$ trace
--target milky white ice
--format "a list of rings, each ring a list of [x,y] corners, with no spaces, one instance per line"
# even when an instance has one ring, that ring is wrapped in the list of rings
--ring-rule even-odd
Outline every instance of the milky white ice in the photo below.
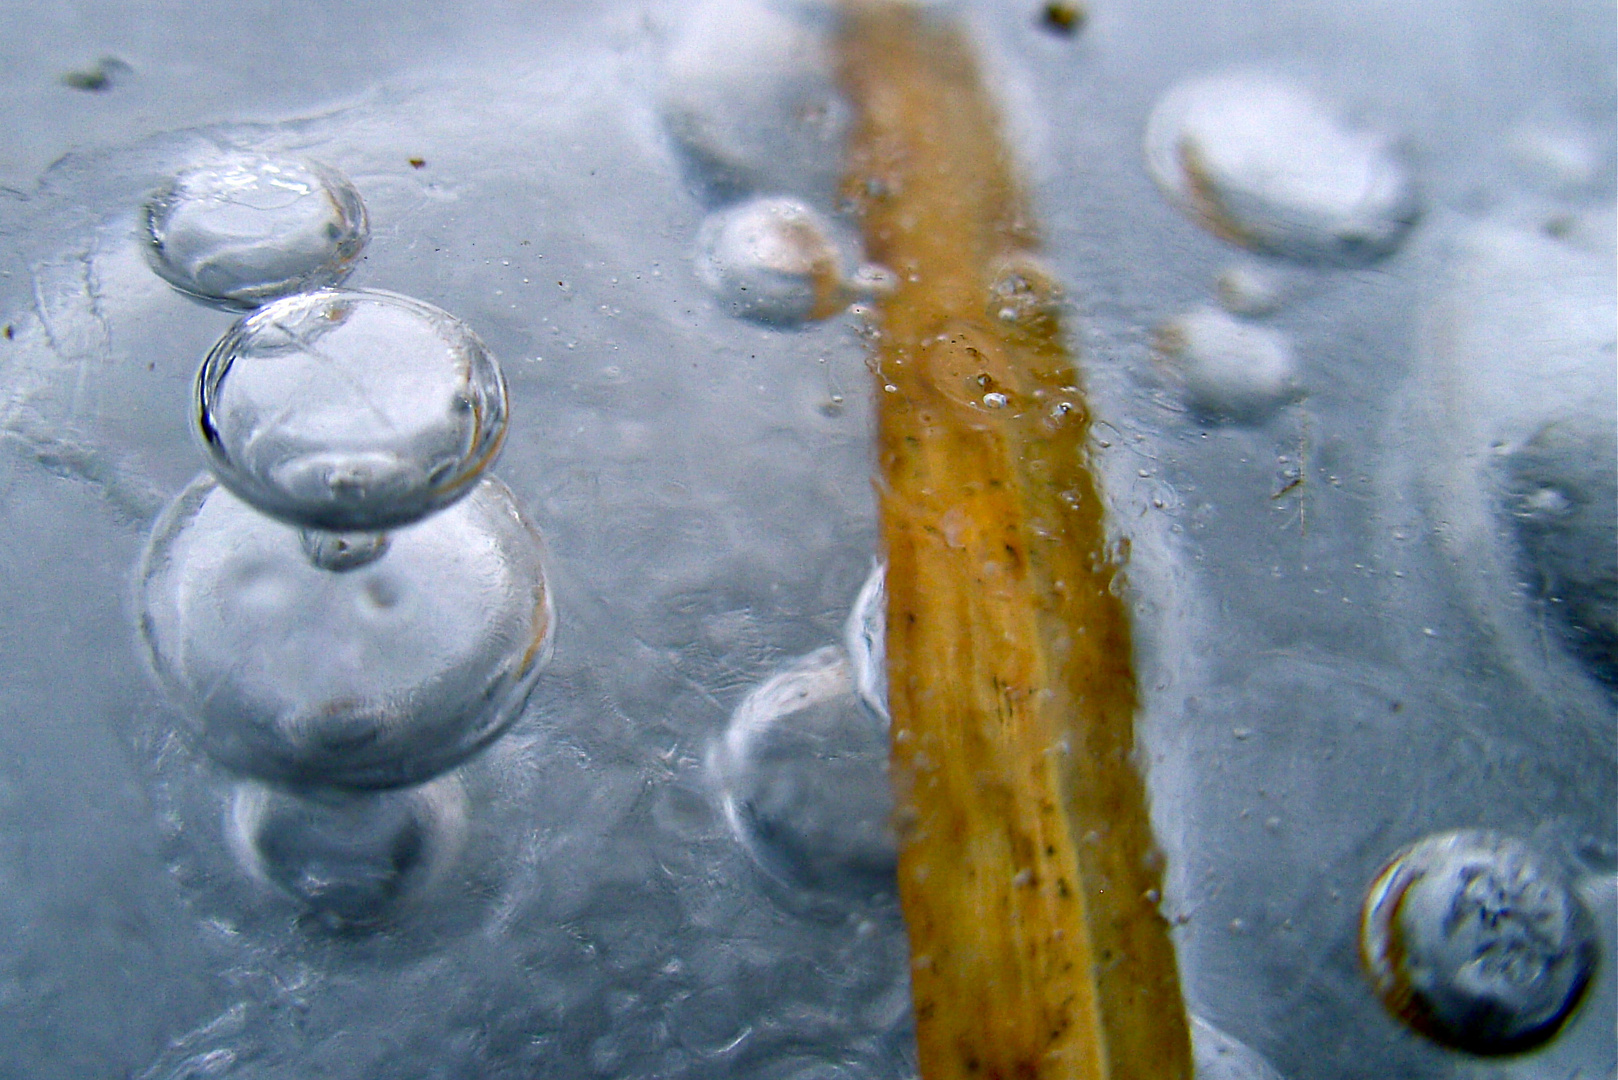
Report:
[[[1278,330],[1237,318],[1216,308],[1204,307],[1180,316],[1163,325],[1158,334],[1159,347],[1188,407],[1209,418],[1258,423],[1297,395],[1295,358],[1289,340]]]
[[[1394,250],[1414,220],[1419,206],[1411,175],[1383,135],[1347,127],[1307,90],[1277,76],[1253,71],[1237,71],[1196,78],[1175,85],[1156,103],[1143,137],[1146,162],[1155,181],[1174,203],[1215,233],[1244,246],[1299,259],[1341,264],[1364,263]]]

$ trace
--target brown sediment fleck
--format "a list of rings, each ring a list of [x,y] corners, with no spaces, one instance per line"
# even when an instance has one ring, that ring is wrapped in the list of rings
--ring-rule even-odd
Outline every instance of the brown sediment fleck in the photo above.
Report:
[[[861,215],[868,257],[896,271],[897,287],[876,302],[879,495],[888,565],[888,665],[894,730],[893,761],[901,818],[900,889],[916,962],[912,971],[922,1075],[930,1080],[983,1077],[1190,1080],[1189,1038],[1168,928],[1137,898],[1160,885],[1141,778],[1133,767],[1135,695],[1128,616],[1115,590],[1097,486],[1088,458],[1089,415],[1061,332],[1061,290],[1034,254],[1038,239],[969,47],[946,17],[897,0],[845,0],[839,50],[843,84],[856,112],[844,191]]]

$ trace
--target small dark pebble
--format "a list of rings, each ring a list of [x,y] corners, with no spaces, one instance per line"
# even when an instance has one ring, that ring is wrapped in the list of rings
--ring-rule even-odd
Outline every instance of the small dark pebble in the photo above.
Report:
[[[108,56],[100,59],[92,66],[84,70],[69,72],[61,76],[61,82],[70,88],[90,92],[102,92],[112,88],[134,71],[129,64],[115,57]]]
[[[1047,30],[1065,36],[1072,36],[1080,30],[1087,19],[1088,13],[1084,5],[1074,0],[1051,0],[1042,8],[1041,23]]]

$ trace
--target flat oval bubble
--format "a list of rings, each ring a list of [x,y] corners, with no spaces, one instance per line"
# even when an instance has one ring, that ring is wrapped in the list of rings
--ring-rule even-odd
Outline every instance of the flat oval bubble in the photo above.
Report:
[[[1390,1011],[1417,1030],[1442,1043],[1477,1054],[1519,1053],[1552,1039],[1577,1006],[1593,974],[1598,947],[1593,919],[1559,872],[1517,840],[1488,830],[1463,830],[1432,835],[1394,855],[1372,882],[1362,909],[1360,948],[1365,968],[1379,997]]]
[[[1412,176],[1383,135],[1346,128],[1312,94],[1283,79],[1261,72],[1239,71],[1192,79],[1173,86],[1155,105],[1144,135],[1144,152],[1151,175],[1171,201],[1217,235],[1250,248],[1303,260],[1352,265],[1379,259],[1397,247],[1418,215],[1419,205]]]
[[[897,850],[891,826],[893,803],[887,772],[887,725],[857,699],[849,661],[838,647],[826,647],[799,659],[758,685],[738,707],[722,740],[715,746],[710,763],[719,783],[724,811],[739,839],[768,876],[793,890],[855,903],[885,900],[893,895]]]
[[[368,238],[368,221],[363,203],[353,184],[334,170],[315,162],[239,153],[181,173],[150,198],[145,213],[149,261],[156,272],[181,291],[227,306],[250,308],[279,297],[340,282],[353,267]]]
[[[222,337],[205,359],[196,383],[197,431],[219,481],[264,512],[289,522],[335,532],[380,531],[415,521],[463,496],[498,452],[506,429],[507,403],[504,377],[484,345],[464,323],[430,304],[382,291],[321,290],[276,301],[243,318]]]
[[[522,518],[507,488],[488,477],[465,499],[417,525],[394,531],[386,556],[338,574],[310,561],[300,530],[265,518],[206,476],[193,483],[158,521],[141,567],[142,630],[154,668],[188,715],[199,743],[210,756],[240,774],[288,784],[387,787],[421,782],[458,764],[499,735],[518,716],[546,657],[553,620],[539,537]]]
[[[251,876],[280,890],[333,929],[363,928],[385,922],[429,889],[459,852],[466,825],[465,794],[458,777],[452,773],[419,787],[363,792],[328,789],[287,790],[247,780],[235,786],[226,822],[227,837],[241,865]]]
[[[789,326],[835,314],[845,297],[839,254],[831,240],[829,228],[821,216],[796,199],[760,197],[716,212],[705,220],[699,233],[695,265],[698,278],[732,315],[774,325]]]
[[[1223,311],[1209,307],[1189,312],[1165,323],[1158,331],[1157,346],[1180,389],[1186,405],[1206,418],[1258,423],[1298,396],[1295,355],[1288,339],[1281,331],[1235,317]]]

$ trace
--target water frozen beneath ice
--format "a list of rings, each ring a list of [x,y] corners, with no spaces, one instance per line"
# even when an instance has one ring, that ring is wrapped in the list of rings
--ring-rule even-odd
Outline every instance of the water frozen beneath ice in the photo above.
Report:
[[[23,96],[54,123],[18,120],[0,212],[9,247],[0,264],[0,575],[5,597],[0,759],[0,910],[16,931],[0,940],[0,1071],[52,1077],[900,1077],[911,1074],[904,938],[891,908],[794,905],[729,828],[708,753],[746,697],[797,658],[839,643],[876,549],[864,344],[847,317],[785,331],[734,318],[704,288],[691,262],[704,216],[738,192],[793,195],[834,217],[836,103],[814,108],[826,71],[792,66],[799,5],[781,5],[746,32],[772,65],[699,75],[734,4],[698,16],[659,3],[479,8],[482,31],[407,8],[333,28],[312,10],[273,60],[244,51],[248,74],[207,72],[193,36],[136,36],[128,81],[92,96],[54,80],[104,50],[93,29],[28,9],[53,43],[0,77],[51,86]],[[1611,228],[1613,82],[1610,10],[1474,1],[1360,17],[1326,1],[1208,14],[1203,5],[1095,5],[1082,34],[1059,39],[1010,1],[964,5],[1008,107],[1098,417],[1097,446],[1118,531],[1130,539],[1147,765],[1188,998],[1195,1010],[1292,1080],[1607,1075],[1613,1068],[1610,932],[1587,1009],[1541,1057],[1494,1065],[1455,1056],[1403,1030],[1380,1009],[1353,957],[1358,902],[1378,867],[1401,846],[1437,829],[1483,826],[1520,837],[1590,886],[1609,925],[1616,844],[1612,701],[1515,559],[1572,579],[1560,540],[1521,541],[1478,483],[1458,486],[1453,416],[1516,417],[1511,408],[1428,391],[1450,359],[1503,364],[1493,336],[1542,302],[1566,322],[1573,297],[1534,300],[1503,273],[1452,280],[1455,249],[1483,261],[1524,230],[1569,258]],[[221,150],[312,157],[348,175],[369,207],[373,237],[349,284],[419,296],[467,322],[506,366],[511,432],[496,472],[548,539],[558,622],[555,659],[511,732],[457,773],[465,804],[459,853],[413,905],[366,934],[337,930],[240,866],[236,784],[183,737],[184,719],[142,667],[132,601],[134,569],[152,521],[198,471],[188,400],[198,363],[232,318],[175,292],[146,265],[138,208],[184,164]],[[1191,75],[1273,58],[1372,129],[1408,132],[1427,210],[1401,246],[1369,271],[1297,264],[1269,325],[1293,341],[1304,398],[1251,425],[1208,424],[1157,376],[1153,328],[1215,298],[1234,251],[1162,199],[1139,156],[1144,123],[1162,92]],[[698,144],[669,133],[671,85],[711,124]],[[1487,347],[1456,352],[1426,328],[1434,312],[1453,313]],[[752,81],[784,73],[770,114],[740,109]],[[1593,133],[1576,142],[1524,144],[1517,131]],[[242,27],[283,29],[269,12],[243,9]]]

